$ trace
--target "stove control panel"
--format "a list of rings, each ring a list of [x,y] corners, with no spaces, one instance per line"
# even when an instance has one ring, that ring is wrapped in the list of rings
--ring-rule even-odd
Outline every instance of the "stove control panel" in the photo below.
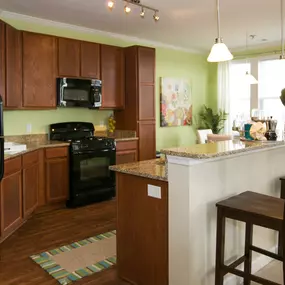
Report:
[[[87,138],[79,140],[73,141],[71,144],[71,148],[73,152],[96,151],[104,150],[108,149],[111,150],[115,150],[116,144],[114,139],[109,138],[93,137],[89,137],[91,138]]]

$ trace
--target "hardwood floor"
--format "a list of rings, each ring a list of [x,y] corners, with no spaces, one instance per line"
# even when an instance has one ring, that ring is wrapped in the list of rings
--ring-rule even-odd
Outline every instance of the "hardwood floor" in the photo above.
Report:
[[[66,244],[115,229],[116,227],[116,203],[114,200],[91,205],[76,209],[63,209],[47,211],[37,214],[29,220],[15,233],[0,245],[0,285],[56,285],[60,284],[29,258],[30,255],[42,252]],[[92,275],[74,283],[76,285],[127,285],[127,283],[119,281],[116,274],[116,267]]]

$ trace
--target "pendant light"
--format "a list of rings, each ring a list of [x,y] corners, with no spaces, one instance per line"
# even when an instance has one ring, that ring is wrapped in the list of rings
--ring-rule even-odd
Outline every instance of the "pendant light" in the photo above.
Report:
[[[284,7],[283,7],[284,5],[283,0],[281,0],[281,51],[280,60],[285,60],[284,47],[284,17],[283,13]]]
[[[254,84],[258,84],[258,82],[254,76],[247,70],[245,75],[245,79],[246,83],[250,85]],[[246,52],[248,49],[248,35],[246,32]],[[251,39],[254,39],[255,36],[253,35],[251,35]],[[248,64],[248,60],[246,57],[246,64]]]
[[[233,56],[227,47],[223,42],[223,40],[221,36],[220,35],[220,5],[219,0],[217,0],[216,5],[217,3],[217,26],[218,36],[215,41],[215,43],[212,48],[207,60],[209,61],[207,62],[219,62],[228,61],[233,59]]]

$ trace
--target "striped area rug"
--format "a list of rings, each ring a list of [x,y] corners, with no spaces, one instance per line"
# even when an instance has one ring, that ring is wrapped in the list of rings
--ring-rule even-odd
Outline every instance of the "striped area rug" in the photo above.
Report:
[[[44,252],[30,256],[30,258],[61,284],[66,285],[108,268],[116,264],[116,230],[109,232],[88,238],[77,242]]]

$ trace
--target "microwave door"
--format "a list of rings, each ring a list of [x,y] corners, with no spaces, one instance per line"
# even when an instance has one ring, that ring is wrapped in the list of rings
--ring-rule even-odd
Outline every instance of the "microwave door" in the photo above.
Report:
[[[65,86],[63,92],[63,98],[64,106],[72,106],[89,107],[90,105],[90,98],[89,100],[90,94],[90,87],[88,88],[84,87],[86,88],[80,87],[81,88]]]

